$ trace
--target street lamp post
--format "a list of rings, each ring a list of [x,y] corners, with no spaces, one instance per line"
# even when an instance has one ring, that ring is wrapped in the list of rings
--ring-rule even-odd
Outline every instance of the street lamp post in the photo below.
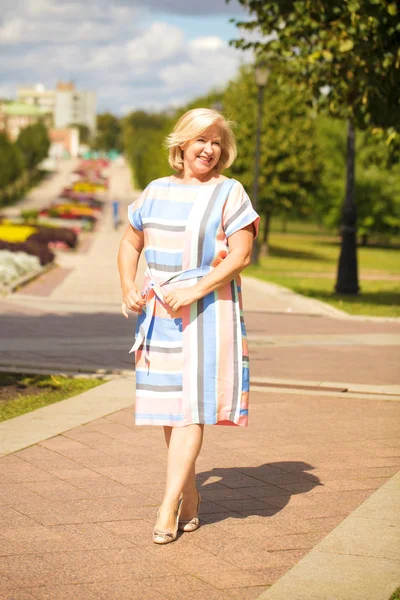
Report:
[[[255,67],[255,78],[258,90],[257,97],[257,110],[256,133],[255,155],[254,164],[254,173],[252,197],[253,208],[257,211],[258,199],[260,163],[261,136],[264,90],[270,74],[270,71],[264,61],[259,61]],[[253,245],[251,260],[251,264],[258,264],[260,249],[258,239],[255,239]]]
[[[357,213],[354,195],[355,167],[355,129],[353,121],[349,119],[348,123],[347,144],[347,159],[346,190],[344,204],[342,212],[341,235],[341,250],[338,267],[337,279],[335,287],[336,293],[355,295],[359,293],[357,254]]]

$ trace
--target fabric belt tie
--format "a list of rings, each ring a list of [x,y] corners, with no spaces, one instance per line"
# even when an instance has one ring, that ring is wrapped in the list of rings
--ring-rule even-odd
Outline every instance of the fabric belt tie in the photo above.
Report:
[[[206,275],[212,271],[214,267],[208,266],[185,270],[177,273],[163,282],[156,281],[149,267],[147,267],[145,274],[149,279],[149,284],[143,295],[146,299],[145,318],[141,324],[134,343],[129,353],[136,351],[144,344],[145,359],[149,362],[149,350],[147,340],[150,327],[155,314],[156,300],[164,302],[164,295],[162,289],[163,285],[178,283],[191,279],[200,278]]]

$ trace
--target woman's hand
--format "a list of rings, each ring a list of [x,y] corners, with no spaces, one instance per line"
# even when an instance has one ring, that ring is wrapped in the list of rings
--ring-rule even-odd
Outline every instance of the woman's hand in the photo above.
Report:
[[[123,289],[123,300],[121,308],[122,313],[127,319],[129,316],[127,311],[128,309],[134,312],[141,313],[142,309],[146,302],[141,293],[138,287],[133,283],[129,288]]]
[[[164,294],[164,302],[175,312],[181,308],[181,307],[189,305],[199,299],[200,297],[196,286],[192,286],[187,288],[180,288]]]

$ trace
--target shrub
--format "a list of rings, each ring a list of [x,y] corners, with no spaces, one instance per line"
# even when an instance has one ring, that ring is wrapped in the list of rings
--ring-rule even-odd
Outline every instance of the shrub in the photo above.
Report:
[[[24,252],[30,255],[35,256],[39,259],[41,266],[46,265],[54,260],[54,253],[48,248],[46,244],[33,240],[28,240],[22,243],[16,243],[6,242],[0,239],[0,250],[8,250],[11,252]]]
[[[39,226],[37,232],[32,234],[29,238],[30,242],[31,240],[49,244],[49,243],[62,242],[67,246],[71,248],[76,248],[78,238],[76,233],[72,230],[68,228],[59,227],[51,227]]]
[[[38,219],[39,214],[39,210],[35,210],[31,209],[32,210],[25,210],[21,211],[21,216],[25,223],[36,223]]]

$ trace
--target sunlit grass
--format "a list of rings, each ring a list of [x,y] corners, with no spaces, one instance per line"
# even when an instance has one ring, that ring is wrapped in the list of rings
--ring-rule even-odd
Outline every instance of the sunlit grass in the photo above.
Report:
[[[245,274],[288,287],[298,293],[324,301],[351,314],[385,316],[400,316],[400,281],[391,277],[400,275],[399,249],[395,248],[358,247],[358,258],[360,293],[356,296],[334,294],[338,261],[340,253],[340,239],[331,236],[318,234],[312,235],[307,234],[279,233],[273,231],[270,236],[270,256],[262,256],[258,267],[249,266]]]
[[[58,375],[29,375],[17,373],[0,373],[0,386],[5,389],[8,386],[13,386],[18,385],[22,388],[26,386],[34,386],[41,389],[37,393],[26,395],[21,393],[11,400],[3,400],[0,404],[0,422],[71,397],[93,388],[105,382],[104,380],[92,378],[71,378]]]

